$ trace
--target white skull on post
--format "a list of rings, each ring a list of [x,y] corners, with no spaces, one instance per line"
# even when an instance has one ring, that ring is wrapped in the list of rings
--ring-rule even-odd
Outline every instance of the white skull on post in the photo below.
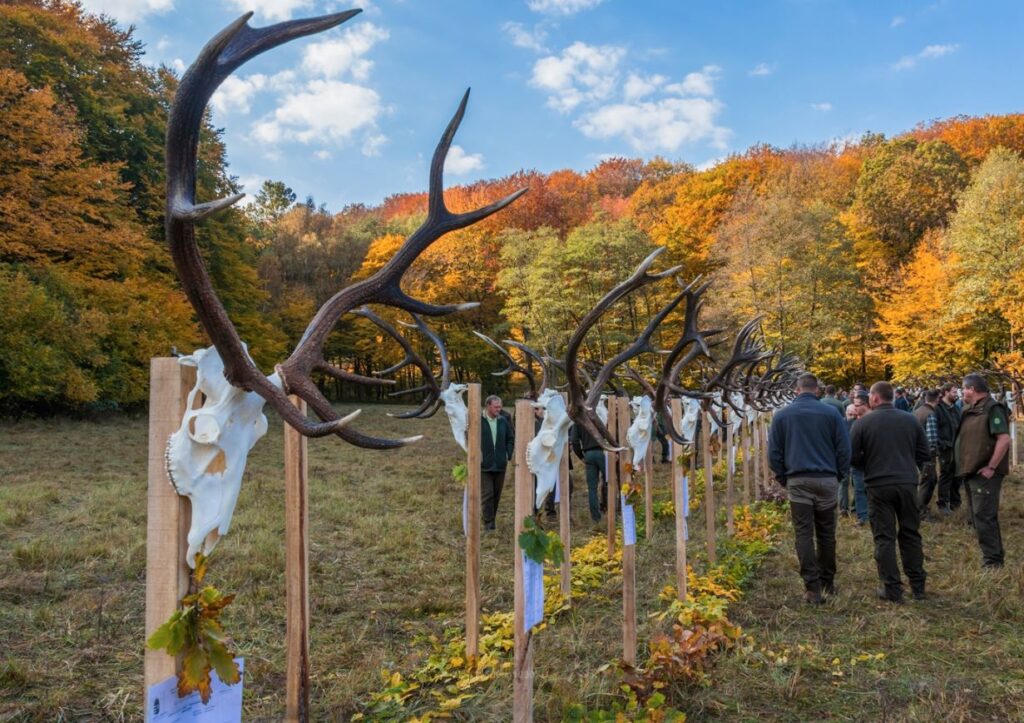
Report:
[[[634,419],[627,431],[627,441],[633,452],[632,464],[634,469],[639,469],[644,465],[651,440],[651,434],[653,414],[652,400],[646,395],[633,397],[629,403],[634,415]]]
[[[568,414],[564,400],[558,392],[549,389],[543,391],[536,402],[531,403],[534,409],[544,409],[544,417],[541,428],[535,437],[528,443],[526,452],[527,466],[537,479],[535,508],[539,508],[547,496],[554,488],[558,481],[562,456],[565,451],[571,419]]]
[[[468,389],[468,385],[464,384],[453,383],[439,393],[439,398],[443,402],[453,435],[457,444],[467,452],[468,410],[462,395]]]

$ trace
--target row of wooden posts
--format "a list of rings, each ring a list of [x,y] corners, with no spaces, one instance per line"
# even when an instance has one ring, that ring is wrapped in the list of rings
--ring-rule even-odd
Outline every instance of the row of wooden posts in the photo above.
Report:
[[[195,377],[195,368],[180,365],[175,357],[152,359],[151,370],[147,519],[146,638],[170,617],[189,588],[190,574],[186,558],[190,511],[188,499],[178,496],[167,478],[164,456],[168,437],[179,427]],[[308,478],[307,439],[284,424],[286,615],[286,721],[306,721],[310,719]],[[529,400],[516,402],[514,580],[514,721],[532,720],[532,648],[525,620],[523,557],[517,540],[525,519],[534,513],[534,479],[526,464],[526,446],[534,435],[534,415]],[[466,656],[475,658],[479,651],[481,500],[480,495],[481,385],[470,383],[468,393],[466,556]],[[680,601],[687,596],[686,553],[686,512],[682,489],[682,476],[694,477],[696,455],[671,454],[672,495],[675,509],[676,585]],[[742,502],[749,502],[755,495],[752,479],[759,487],[766,483],[766,425],[762,421],[750,427],[743,426],[736,445],[743,455]],[[623,545],[623,659],[630,663],[636,662],[635,545]],[[607,537],[609,557],[616,550],[616,505],[622,484],[632,482],[631,452],[607,453]],[[560,570],[560,590],[567,603],[571,603],[570,518],[568,450],[564,451],[559,482],[559,531],[566,556]],[[179,663],[162,651],[145,650],[145,689],[176,674]],[[610,399],[608,428],[627,449],[626,432],[630,423],[629,399],[619,397]],[[644,471],[645,538],[653,535],[653,446],[649,446]],[[710,565],[716,561],[714,494],[705,494],[707,559]],[[734,471],[727,461],[726,485],[727,533],[733,534]],[[706,479],[713,479],[709,421],[705,415],[701,437]],[[672,400],[671,420],[680,431],[682,415],[680,400]],[[726,451],[733,446],[731,427],[727,426]],[[292,398],[302,410],[305,404]]]

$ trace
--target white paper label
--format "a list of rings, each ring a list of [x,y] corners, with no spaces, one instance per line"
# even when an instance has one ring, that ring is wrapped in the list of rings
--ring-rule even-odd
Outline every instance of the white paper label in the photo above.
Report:
[[[524,623],[527,630],[543,621],[544,617],[544,598],[543,565],[531,559],[523,551],[523,569],[524,589],[525,619]]]
[[[464,536],[468,536],[468,487],[464,489],[462,505],[462,520]]]
[[[244,674],[244,658],[234,658],[240,669],[240,682],[234,685],[226,685],[220,680],[215,671],[211,671],[211,694],[208,705],[203,703],[197,691],[179,699],[177,692],[177,677],[173,676],[150,687],[147,692],[146,711],[146,722],[154,723],[241,723]]]
[[[554,503],[556,504],[560,503],[561,497],[560,499],[561,479],[559,479],[555,486],[554,493]]]
[[[623,535],[623,545],[636,545],[636,529],[635,514],[633,506],[627,503],[624,495],[620,495],[621,499]]]
[[[690,511],[690,504],[688,482],[688,475],[683,475],[681,483],[681,497],[683,501],[683,513],[685,518],[688,518]]]

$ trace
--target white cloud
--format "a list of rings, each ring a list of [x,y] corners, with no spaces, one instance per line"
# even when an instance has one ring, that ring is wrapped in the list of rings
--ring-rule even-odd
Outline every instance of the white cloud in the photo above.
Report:
[[[907,20],[902,16],[896,16],[892,18],[889,28],[895,28],[900,26],[904,24]]]
[[[171,62],[171,66],[179,75],[183,74],[187,67],[184,62],[181,58],[176,58]]]
[[[633,101],[638,100],[651,94],[664,84],[667,78],[661,75],[641,76],[634,73],[630,73],[624,85],[624,96],[627,101]]]
[[[720,74],[722,69],[714,65],[705,65],[701,71],[688,73],[680,83],[670,85],[665,87],[666,91],[683,95],[714,96],[714,82]]]
[[[748,75],[756,77],[772,75],[775,70],[775,64],[769,64],[762,62],[749,71]]]
[[[607,99],[613,94],[618,81],[618,65],[626,53],[623,48],[612,46],[593,46],[577,41],[563,51],[560,56],[548,56],[537,61],[534,65],[531,84],[549,93],[547,105],[563,113],[570,112],[582,103]]]
[[[123,25],[134,23],[142,20],[150,14],[166,13],[174,8],[174,0],[82,0],[82,4],[85,9],[96,14],[103,14],[113,18]]]
[[[570,16],[580,11],[589,9],[595,7],[600,4],[604,0],[528,0],[527,4],[530,10],[543,14],[552,15]]]
[[[156,48],[159,52],[163,52],[169,49],[172,45],[172,41],[167,36],[163,36],[156,44]]]
[[[639,152],[676,152],[684,143],[709,142],[713,147],[724,150],[731,132],[726,128],[717,126],[715,122],[723,106],[717,99],[700,97],[688,98],[672,97],[650,102],[609,104],[583,115],[574,123],[587,137],[605,140],[619,136]]]
[[[547,48],[543,44],[547,36],[546,30],[536,25],[532,31],[527,29],[522,23],[509,21],[503,24],[502,29],[508,36],[513,44],[517,47],[525,48],[539,52],[547,52]]]
[[[288,20],[294,11],[310,8],[312,4],[311,0],[230,0],[231,4],[240,11],[254,11],[256,15],[269,20]]]
[[[823,102],[819,103],[812,103],[810,107],[814,110],[822,112],[826,112],[831,111],[833,107],[831,103],[827,102]]]
[[[450,173],[454,175],[464,175],[484,168],[483,156],[478,153],[468,155],[460,145],[452,145],[446,158],[444,168],[446,173]]]
[[[356,80],[365,81],[372,67],[372,62],[363,57],[379,42],[389,39],[389,32],[371,23],[363,23],[347,29],[337,38],[314,43],[306,47],[301,67],[309,73],[327,78],[336,78],[348,73]]]
[[[895,71],[900,71],[910,69],[916,66],[918,61],[937,58],[953,53],[960,48],[958,44],[936,44],[929,45],[915,55],[908,55],[904,56],[897,61],[891,64],[890,68]]]
[[[371,157],[380,155],[380,150],[387,141],[387,136],[378,133],[365,136],[363,141],[361,151],[366,156]]]
[[[711,169],[727,159],[727,156],[722,155],[710,158],[701,163],[700,163],[695,166],[695,170],[703,172]]]
[[[285,141],[296,141],[304,144],[317,143],[340,144],[350,140],[358,131],[375,132],[377,119],[382,113],[380,97],[373,89],[339,81],[327,80],[312,80],[302,91],[285,95],[275,111],[253,124],[250,136],[259,143],[276,144]]]
[[[330,160],[333,158],[333,154],[329,151],[325,149],[321,149],[314,153],[314,157],[320,160]]]
[[[254,74],[246,77],[234,76],[228,76],[218,89],[209,103],[215,112],[226,114],[235,110],[244,114],[250,113],[252,97],[267,85],[267,77],[261,74]]]

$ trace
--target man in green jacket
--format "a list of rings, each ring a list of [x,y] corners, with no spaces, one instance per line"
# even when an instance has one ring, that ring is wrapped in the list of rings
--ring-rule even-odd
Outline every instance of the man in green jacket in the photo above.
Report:
[[[481,505],[485,531],[494,530],[497,508],[503,488],[507,464],[514,454],[514,433],[510,422],[502,412],[502,399],[495,395],[491,395],[485,400],[481,433]]]
[[[1002,480],[1009,470],[1007,453],[1010,445],[1009,420],[1006,408],[991,396],[986,380],[979,374],[969,374],[961,381],[964,406],[955,446],[957,476],[964,479],[969,509],[982,553],[984,567],[1001,568],[1004,563],[1004,554],[998,517]]]

